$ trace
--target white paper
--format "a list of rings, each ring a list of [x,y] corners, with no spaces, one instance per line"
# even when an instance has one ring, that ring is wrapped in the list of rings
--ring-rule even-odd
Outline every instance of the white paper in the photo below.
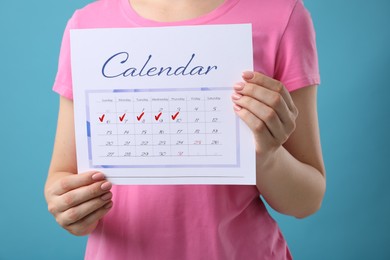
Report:
[[[247,24],[234,25],[190,26],[153,28],[109,29],[84,29],[71,31],[71,54],[78,171],[98,170],[103,172],[109,180],[116,184],[255,184],[255,152],[252,133],[249,129],[234,113],[231,99],[232,87],[236,82],[242,81],[241,76],[242,71],[253,69],[251,25]]]

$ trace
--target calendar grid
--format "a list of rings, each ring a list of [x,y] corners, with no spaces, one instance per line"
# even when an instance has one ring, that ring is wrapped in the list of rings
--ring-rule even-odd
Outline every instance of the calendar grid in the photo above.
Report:
[[[119,167],[154,167],[158,165],[165,167],[204,167],[203,158],[213,158],[214,163],[208,163],[206,167],[237,167],[239,155],[238,142],[238,119],[234,112],[227,116],[222,112],[232,107],[230,98],[231,88],[201,88],[187,90],[183,96],[183,89],[177,90],[168,89],[152,90],[148,91],[144,90],[90,91],[86,92],[88,104],[87,119],[89,126],[89,153],[91,167],[115,168]],[[154,162],[145,164],[145,158],[153,158]],[[232,127],[226,128],[225,122]],[[93,149],[96,154],[91,154]]]

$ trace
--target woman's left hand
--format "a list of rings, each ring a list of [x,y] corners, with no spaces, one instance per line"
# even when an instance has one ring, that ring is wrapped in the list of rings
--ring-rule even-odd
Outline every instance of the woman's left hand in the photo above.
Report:
[[[231,97],[234,103],[234,108],[239,117],[247,124],[254,134],[256,145],[256,154],[262,157],[267,158],[275,152],[282,144],[286,142],[289,137],[295,129],[295,122],[298,115],[298,111],[288,91],[282,83],[272,78],[266,76],[260,73],[247,71],[242,74],[244,81],[239,83],[234,86],[235,91]]]

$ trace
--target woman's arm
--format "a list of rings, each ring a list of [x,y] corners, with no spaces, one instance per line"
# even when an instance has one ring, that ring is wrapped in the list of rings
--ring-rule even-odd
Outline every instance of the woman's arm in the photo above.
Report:
[[[76,152],[75,145],[73,102],[61,96],[56,137],[51,162],[45,187],[45,197],[47,201],[49,210],[60,225],[71,233],[77,235],[85,235],[93,231],[97,224],[99,219],[103,217],[109,210],[113,206],[111,201],[112,195],[110,191],[112,184],[105,180],[103,173],[96,172],[89,172],[82,174],[77,174]]]
[[[235,86],[236,92],[233,97],[237,114],[242,118],[253,131],[256,143],[257,186],[262,195],[270,206],[281,213],[301,218],[308,216],[314,213],[320,208],[325,191],[325,173],[321,150],[319,132],[316,100],[317,96],[317,86],[309,86],[295,91],[290,94],[280,82],[258,73],[247,74],[243,77],[246,83]]]

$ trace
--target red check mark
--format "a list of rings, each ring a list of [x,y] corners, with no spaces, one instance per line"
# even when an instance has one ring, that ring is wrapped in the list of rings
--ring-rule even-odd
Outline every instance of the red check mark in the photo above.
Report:
[[[104,113],[101,117],[99,117],[100,122],[103,122],[105,115]]]
[[[177,112],[173,115],[171,115],[172,120],[175,120],[179,114],[180,112],[179,111]]]
[[[121,116],[119,116],[120,123],[121,122],[123,121],[125,116],[126,116],[126,113],[125,113]]]
[[[155,120],[158,121],[162,114],[162,112],[161,112],[157,115],[155,115]]]
[[[143,111],[138,117],[137,115],[137,119],[139,122],[145,113]]]

